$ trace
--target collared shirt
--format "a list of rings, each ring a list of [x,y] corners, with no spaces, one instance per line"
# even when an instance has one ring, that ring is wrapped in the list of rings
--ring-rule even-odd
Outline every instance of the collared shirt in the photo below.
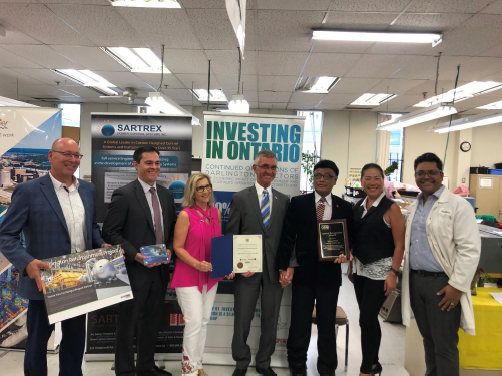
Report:
[[[160,204],[160,200],[158,195],[157,188],[154,183],[153,185],[149,185],[149,184],[143,181],[138,177],[138,180],[142,187],[146,197],[150,210],[154,227],[155,229],[155,222],[154,211],[152,201],[152,195],[150,192],[150,188],[153,186],[155,189],[156,194],[159,204],[161,223],[162,230],[164,233],[164,225],[163,221],[162,208]]]
[[[63,213],[68,230],[71,243],[71,253],[81,252],[87,250],[86,239],[87,235],[85,209],[82,200],[78,191],[79,181],[75,179],[70,187],[65,186],[67,185],[59,181],[49,172],[54,188],[57,197]]]
[[[426,223],[432,208],[439,198],[446,186],[442,185],[433,195],[430,195],[424,205],[423,202],[423,193],[418,194],[417,202],[418,200],[417,207],[411,226],[410,248],[409,252],[410,256],[410,268],[416,270],[422,270],[432,272],[443,272],[443,270],[437,262],[433,254],[428,241],[426,229]]]
[[[333,195],[329,194],[325,197],[326,202],[325,203],[325,207],[324,211],[323,220],[330,220],[332,216],[332,196]],[[322,196],[315,192],[315,196],[316,210],[320,203]]]
[[[360,262],[356,257],[354,257],[355,271],[353,272],[359,276],[363,276],[375,280],[384,280],[388,277],[390,268],[392,264],[393,257],[384,258],[371,263],[365,265]],[[368,197],[366,197],[362,203],[363,212],[361,218],[364,218],[368,212],[366,205]],[[383,192],[372,205],[372,207],[377,207],[385,196],[385,192]],[[382,219],[386,225],[390,228],[391,226],[385,221],[385,214]]]
[[[257,195],[260,209],[261,207],[262,201],[264,197],[263,195],[263,191],[266,189],[269,195],[270,209],[270,217],[272,213],[273,197],[272,187],[270,186],[269,186],[266,188],[262,187],[258,182],[255,182],[255,186],[257,191]]]

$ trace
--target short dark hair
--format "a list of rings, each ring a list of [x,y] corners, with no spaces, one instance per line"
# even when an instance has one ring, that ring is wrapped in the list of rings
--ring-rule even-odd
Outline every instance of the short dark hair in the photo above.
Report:
[[[339,172],[339,170],[337,166],[334,161],[328,160],[320,160],[314,167],[314,171],[320,168],[328,168],[333,170],[336,176],[338,176]]]
[[[443,169],[443,164],[441,160],[436,154],[429,152],[428,152],[421,155],[415,159],[414,164],[414,170],[416,170],[418,165],[419,164],[423,162],[435,162],[437,166],[437,167],[441,172]]]
[[[160,155],[159,151],[153,146],[140,146],[142,147],[138,147],[134,152],[133,156],[133,160],[139,164],[142,158],[142,154],[144,153],[153,152],[157,153],[157,155]]]
[[[366,170],[373,168],[379,170],[381,174],[382,178],[385,178],[385,175],[383,170],[380,165],[379,165],[375,163],[369,163],[364,165],[361,171],[361,179],[362,179]]]

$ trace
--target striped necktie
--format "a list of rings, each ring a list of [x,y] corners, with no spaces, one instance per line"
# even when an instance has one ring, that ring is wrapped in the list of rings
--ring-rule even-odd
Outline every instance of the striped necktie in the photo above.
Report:
[[[270,200],[269,195],[267,190],[265,189],[263,192],[263,198],[261,204],[261,212],[264,225],[265,228],[267,228],[269,224],[270,220]]]
[[[163,238],[163,234],[161,218],[159,201],[158,200],[155,187],[151,187],[149,191],[151,195],[153,211],[154,213],[154,223],[156,239],[156,244],[162,244],[164,243]]]
[[[326,199],[324,198],[325,197],[321,198],[318,204],[316,211],[317,221],[322,221],[323,219],[324,214],[325,206]]]

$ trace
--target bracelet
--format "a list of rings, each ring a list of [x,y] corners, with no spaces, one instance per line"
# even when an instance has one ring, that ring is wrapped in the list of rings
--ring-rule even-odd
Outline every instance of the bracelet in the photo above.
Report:
[[[399,271],[398,271],[395,269],[391,267],[390,270],[392,272],[397,276],[399,276]]]

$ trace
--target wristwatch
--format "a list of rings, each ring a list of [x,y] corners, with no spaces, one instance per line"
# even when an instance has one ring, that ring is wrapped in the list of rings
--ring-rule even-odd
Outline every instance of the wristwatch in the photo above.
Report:
[[[397,276],[399,276],[399,271],[391,267],[390,270],[392,272]]]

